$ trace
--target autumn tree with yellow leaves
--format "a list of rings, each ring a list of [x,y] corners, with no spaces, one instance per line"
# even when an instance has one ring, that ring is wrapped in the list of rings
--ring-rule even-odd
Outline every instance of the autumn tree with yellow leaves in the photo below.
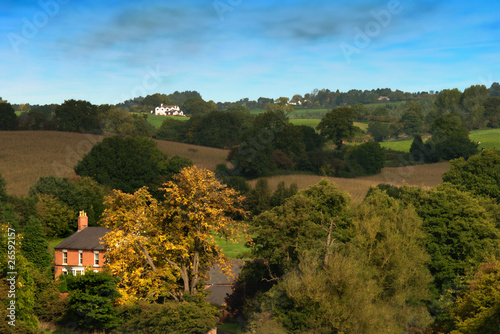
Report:
[[[164,297],[180,300],[186,295],[196,294],[198,285],[205,277],[210,267],[217,263],[229,273],[228,260],[214,239],[215,234],[234,241],[241,233],[245,233],[245,226],[234,217],[244,218],[248,213],[240,207],[244,197],[219,182],[211,171],[194,166],[184,168],[175,176],[173,181],[163,184],[164,200],[156,200],[145,187],[129,194],[116,190],[106,200],[107,208],[104,213],[103,222],[111,231],[104,238],[106,243],[108,267],[113,275],[122,278],[117,288],[122,296],[118,302],[125,304],[141,300],[155,300]]]

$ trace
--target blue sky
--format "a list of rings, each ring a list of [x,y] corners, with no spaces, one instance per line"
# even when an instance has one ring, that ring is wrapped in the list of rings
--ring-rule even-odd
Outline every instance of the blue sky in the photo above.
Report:
[[[83,99],[96,104],[113,103],[158,92],[168,94],[175,91],[197,90],[205,100],[234,101],[247,97],[253,100],[262,96],[274,98],[311,92],[314,88],[336,90],[390,88],[413,92],[457,88],[461,90],[473,84],[483,84],[488,87],[500,78],[500,1],[357,1],[290,0],[278,1],[247,0],[155,1],[3,0],[0,6],[0,96],[12,103],[29,103],[34,104],[61,103],[68,99]]]

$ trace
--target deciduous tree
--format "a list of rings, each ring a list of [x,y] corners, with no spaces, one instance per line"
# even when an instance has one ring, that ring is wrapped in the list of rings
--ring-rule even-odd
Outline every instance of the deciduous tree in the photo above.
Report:
[[[113,189],[118,189],[128,193],[132,193],[143,186],[147,186],[154,191],[171,176],[170,171],[170,161],[167,155],[158,149],[156,143],[152,140],[148,138],[136,137],[127,137],[116,136],[106,138],[94,146],[75,167],[75,172],[81,176],[89,176],[98,182]],[[191,164],[189,160],[185,160],[186,164]]]
[[[325,116],[318,125],[317,128],[322,136],[333,141],[334,144],[339,148],[342,146],[343,140],[348,140],[353,138],[358,128],[353,125],[353,121],[357,118],[353,108],[347,107],[341,107],[332,110],[326,113]]]
[[[100,132],[98,121],[98,110],[97,106],[92,104],[89,102],[81,100],[67,100],[61,105],[55,108],[55,120],[57,121],[59,129],[63,131],[86,132]]]
[[[10,103],[6,102],[1,102],[0,105],[0,130],[15,130],[17,126],[17,116],[16,116],[14,108],[12,107]]]
[[[141,299],[156,299],[160,297],[169,297],[179,300],[185,295],[196,294],[198,286],[204,279],[209,268],[217,263],[227,270],[226,257],[215,241],[214,235],[219,235],[232,240],[240,231],[240,225],[232,217],[236,215],[245,216],[246,212],[239,207],[243,199],[235,191],[218,182],[212,172],[194,166],[185,168],[170,181],[164,184],[165,199],[161,201],[155,200],[144,187],[132,194],[126,194],[117,190],[107,201],[108,207],[104,215],[104,224],[113,230],[104,237],[109,250],[106,255],[110,262],[109,267],[113,275],[122,277],[118,290],[122,295],[122,304]]]
[[[487,149],[471,157],[467,160],[461,158],[451,161],[451,167],[449,171],[443,174],[443,181],[456,185],[462,189],[470,191],[475,194],[490,197],[500,202],[500,150],[496,149]]]

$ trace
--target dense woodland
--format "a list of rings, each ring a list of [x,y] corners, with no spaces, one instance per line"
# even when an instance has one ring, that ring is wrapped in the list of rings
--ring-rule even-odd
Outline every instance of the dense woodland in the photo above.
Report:
[[[500,127],[500,84],[472,86],[461,92],[456,89],[414,94],[388,90],[333,92],[323,90],[287,98],[217,103],[204,101],[197,92],[149,95],[114,106],[69,100],[60,105],[35,106],[0,103],[0,130],[50,130],[118,134],[99,141],[74,167],[76,178],[42,177],[25,197],[7,194],[5,181],[0,175],[0,216],[2,245],[7,245],[8,227],[16,230],[17,252],[16,328],[1,322],[1,333],[41,333],[40,325],[51,327],[54,332],[159,333],[203,333],[216,326],[221,309],[205,301],[204,283],[209,268],[216,264],[224,267],[228,259],[214,237],[247,243],[246,263],[225,306],[242,333],[499,333],[500,325],[500,149],[477,150],[478,144],[469,140],[469,130]],[[410,165],[450,159],[452,168],[443,175],[443,183],[432,189],[382,184],[370,189],[362,203],[355,203],[331,181],[325,180],[304,190],[282,183],[272,192],[264,176],[286,173],[303,173],[347,177],[375,174],[396,154]],[[86,210],[90,226],[106,226],[113,230],[106,236],[108,271],[54,280],[48,241],[69,236],[76,230],[76,212]],[[166,155],[157,148],[153,138],[231,149],[226,164],[218,165],[214,172],[196,167],[188,158]],[[161,103],[179,105],[190,116],[187,121],[168,117],[157,130],[146,121],[150,110]],[[290,123],[301,108],[326,108],[316,129]],[[387,151],[378,143],[390,137],[413,137],[410,153]],[[8,247],[0,248],[0,294],[7,294]],[[402,103],[375,103],[380,95]],[[2,299],[1,317],[7,318],[7,299]],[[366,133],[354,124],[360,121],[369,124]],[[259,178],[253,187],[246,181]]]

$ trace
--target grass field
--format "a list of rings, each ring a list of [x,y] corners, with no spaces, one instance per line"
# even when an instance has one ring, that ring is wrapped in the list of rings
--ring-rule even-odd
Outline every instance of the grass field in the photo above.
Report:
[[[486,148],[484,149],[493,148],[500,148],[500,129],[490,129],[486,130],[482,130],[474,131],[470,132],[470,136],[471,140],[477,142],[481,142],[479,149]],[[381,145],[383,147],[388,148],[399,151],[405,152],[409,152],[413,138],[408,140],[400,141],[394,141],[382,142]]]
[[[92,147],[95,143],[100,142],[104,136],[52,131],[0,131],[0,172],[6,181],[8,194],[15,195],[27,195],[30,187],[34,185],[42,176],[50,176],[71,177],[75,175],[73,168]],[[227,150],[218,149],[165,141],[157,141],[159,149],[172,156],[176,155],[188,157],[196,164],[201,167],[213,170],[217,164],[225,162],[228,152]]]

